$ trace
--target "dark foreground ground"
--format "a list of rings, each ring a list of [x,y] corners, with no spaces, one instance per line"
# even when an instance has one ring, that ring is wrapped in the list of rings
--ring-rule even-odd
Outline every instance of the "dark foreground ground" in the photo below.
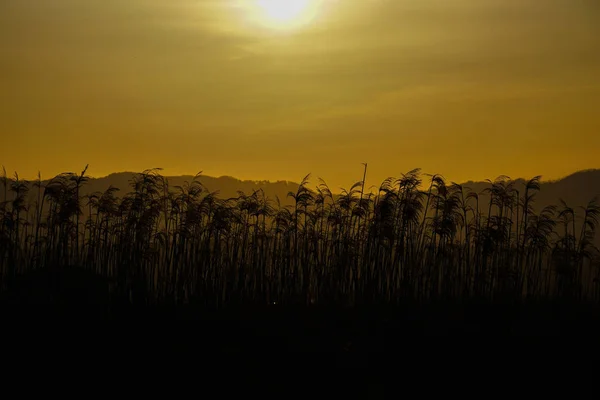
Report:
[[[102,382],[123,376],[133,386],[133,376],[142,376],[144,390],[151,390],[153,384],[167,381],[198,388],[203,393],[219,393],[223,396],[254,395],[282,398],[397,398],[398,393],[410,393],[414,390],[430,393],[447,393],[452,387],[433,380],[432,376],[469,382],[465,387],[476,394],[475,384],[480,384],[479,375],[492,379],[499,388],[507,384],[517,385],[517,379],[531,380],[536,376],[545,376],[547,388],[549,377],[541,372],[540,365],[560,374],[571,371],[573,366],[583,367],[584,373],[590,373],[586,363],[596,363],[600,338],[600,312],[596,306],[562,302],[503,304],[440,302],[430,304],[347,308],[318,306],[308,307],[295,306],[237,307],[217,311],[195,307],[110,307],[109,312],[103,306],[80,303],[59,305],[18,303],[4,299],[1,305],[0,321],[4,363],[11,356],[25,361],[27,373],[42,360],[51,365],[47,372],[65,374],[63,365]],[[594,379],[577,374],[578,379],[593,385]],[[161,376],[155,382],[149,379],[148,370]]]
[[[0,347],[3,360],[11,356],[27,362],[27,370],[43,359],[54,365],[71,365],[86,373],[100,367],[105,373],[122,367],[137,374],[140,369],[196,372],[205,382],[227,378],[226,388],[232,391],[247,390],[240,382],[268,382],[270,387],[292,381],[295,392],[328,385],[337,398],[344,389],[349,398],[368,398],[382,386],[370,384],[372,376],[378,379],[392,372],[392,377],[385,382],[394,384],[401,376],[406,383],[407,375],[394,375],[393,371],[404,369],[424,378],[436,368],[444,375],[457,373],[465,378],[470,376],[462,368],[466,365],[494,377],[483,365],[499,367],[503,365],[530,370],[524,376],[538,372],[531,364],[549,358],[547,365],[564,372],[577,365],[597,364],[597,349],[600,342],[600,307],[596,304],[562,300],[536,302],[438,301],[422,304],[406,301],[394,306],[385,305],[356,307],[324,306],[235,306],[217,310],[196,306],[177,306],[133,307],[106,297],[106,283],[75,269],[67,273],[55,274],[41,272],[19,277],[11,289],[0,294]],[[310,380],[298,380],[299,374],[310,374]],[[574,363],[566,363],[565,357],[580,359]],[[474,359],[486,360],[484,365]]]
[[[37,332],[39,340],[63,330],[72,330],[67,336],[73,340],[103,334],[105,342],[115,346],[125,346],[133,350],[147,351],[147,340],[158,351],[183,352],[221,351],[225,352],[248,351],[274,352],[287,351],[308,351],[354,353],[380,352],[402,350],[410,338],[531,338],[592,337],[600,339],[600,309],[597,305],[558,301],[512,304],[503,303],[439,301],[425,304],[406,303],[401,305],[348,307],[324,306],[237,306],[217,310],[194,306],[151,306],[141,307],[80,304],[31,304],[0,302],[0,317],[5,325]]]

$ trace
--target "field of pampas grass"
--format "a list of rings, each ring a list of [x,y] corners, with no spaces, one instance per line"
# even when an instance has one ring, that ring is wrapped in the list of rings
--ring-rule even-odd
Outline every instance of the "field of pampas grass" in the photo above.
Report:
[[[183,319],[198,318],[196,310],[212,311],[242,310],[263,319],[275,318],[282,327],[288,315],[296,315],[290,325],[307,313],[322,325],[339,317],[343,327],[345,310],[404,308],[406,333],[425,331],[434,334],[457,330],[527,331],[526,324],[496,326],[493,321],[531,321],[510,311],[514,305],[527,304],[527,312],[544,304],[595,307],[600,299],[600,253],[593,243],[600,217],[600,206],[595,198],[584,204],[567,204],[563,201],[535,212],[533,207],[540,187],[540,176],[519,183],[502,176],[490,182],[484,192],[477,193],[437,175],[423,175],[419,169],[383,181],[376,192],[365,192],[364,179],[335,195],[322,179],[312,188],[309,175],[288,195],[293,204],[282,206],[280,199],[269,199],[259,190],[225,199],[203,187],[197,178],[173,188],[157,168],[133,175],[129,186],[81,195],[88,179],[87,168],[80,173],[63,173],[48,181],[27,181],[4,174],[1,179],[0,228],[0,281],[2,304],[28,304],[30,309],[51,304],[78,304],[69,316],[86,314],[93,307],[95,315],[115,319],[132,314],[177,315]],[[497,314],[486,323],[468,321],[481,304],[495,305]],[[428,326],[416,310],[426,309],[445,323]],[[356,341],[330,337],[337,347],[357,346]],[[370,325],[377,327],[392,317],[383,317]],[[450,320],[462,321],[459,330]],[[446,310],[443,305],[456,305]]]

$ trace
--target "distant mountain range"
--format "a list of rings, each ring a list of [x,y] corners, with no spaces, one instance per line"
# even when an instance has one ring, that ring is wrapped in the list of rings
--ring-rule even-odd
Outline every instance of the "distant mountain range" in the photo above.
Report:
[[[542,181],[540,186],[541,190],[536,196],[536,209],[544,207],[548,205],[554,204],[558,205],[559,199],[563,199],[569,206],[574,207],[584,206],[595,197],[600,197],[600,169],[591,169],[576,172],[568,176],[558,180],[550,181]],[[465,182],[463,186],[470,187],[473,191],[478,193],[482,192],[485,188],[490,186],[489,182],[471,182]],[[525,179],[516,179],[515,186],[518,190],[522,190],[526,181]]]
[[[238,196],[238,191],[250,194],[255,190],[262,189],[267,197],[274,198],[278,195],[283,204],[289,191],[296,191],[300,184],[287,181],[260,181],[240,180],[229,176],[213,177],[201,175],[198,179],[207,190],[211,192],[218,192],[218,197],[223,198],[232,198]],[[92,178],[86,184],[85,192],[103,192],[111,186],[119,188],[122,193],[126,193],[131,189],[130,182],[134,175],[132,172],[122,172],[120,173],[114,173],[102,178]],[[167,176],[168,182],[171,188],[184,185],[185,182],[193,182],[194,176],[190,175],[183,175],[181,176]]]
[[[536,198],[536,203],[539,208],[551,204],[557,204],[559,199],[563,199],[567,204],[573,207],[584,206],[593,198],[600,195],[600,169],[593,169],[576,172],[564,178],[553,181],[542,181],[541,189]],[[255,190],[262,189],[266,196],[273,199],[277,196],[283,204],[289,204],[291,199],[287,199],[288,192],[297,190],[299,183],[289,181],[259,181],[241,180],[228,176],[215,177],[201,176],[197,179],[210,191],[219,191],[219,197],[226,198],[237,197],[237,192],[251,193]],[[104,191],[111,185],[120,188],[122,192],[127,192],[130,188],[129,183],[134,174],[130,172],[122,172],[99,178],[92,178],[86,185],[84,193]],[[475,192],[480,193],[491,184],[487,182],[478,182],[470,181],[461,184]],[[183,185],[186,181],[190,182],[195,178],[190,175],[168,177],[170,187]],[[519,190],[525,183],[526,179],[517,179],[514,186]],[[423,176],[424,184],[426,184],[427,177]],[[317,179],[313,179],[310,184],[315,184]],[[336,193],[335,188],[330,188]]]
[[[563,199],[570,207],[584,206],[593,198],[600,195],[600,169],[593,169],[576,172],[564,178],[553,181],[542,181],[541,189],[536,198],[536,208],[540,208],[550,204],[557,204],[559,199]],[[291,181],[260,181],[240,180],[229,176],[213,177],[201,175],[198,179],[206,189],[212,192],[218,192],[218,196],[222,198],[230,198],[237,197],[239,191],[249,194],[255,190],[262,189],[267,197],[274,199],[278,196],[282,204],[291,204],[291,199],[287,197],[288,192],[297,190],[299,184]],[[121,194],[126,193],[131,189],[130,182],[135,173],[131,172],[121,172],[111,174],[105,177],[97,178],[92,178],[87,182],[82,190],[82,195],[95,192],[103,192],[111,186],[119,188]],[[190,182],[195,178],[189,175],[167,177],[170,187],[180,186],[186,182]],[[489,182],[476,182],[470,181],[461,184],[475,192],[480,193],[486,188],[490,186]],[[514,186],[519,190],[524,184],[526,179],[517,179]],[[423,175],[424,186],[428,184],[427,177]],[[317,183],[316,179],[311,179],[311,186]],[[3,198],[3,188],[0,184],[0,194]],[[369,186],[374,182],[367,182]],[[330,188],[335,192],[335,188]]]

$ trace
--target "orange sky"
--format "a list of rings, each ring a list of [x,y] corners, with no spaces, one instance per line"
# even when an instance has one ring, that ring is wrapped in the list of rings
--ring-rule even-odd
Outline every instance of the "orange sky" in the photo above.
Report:
[[[64,171],[79,171],[89,162],[91,176],[103,176],[111,172],[161,167],[169,174],[229,175],[244,179],[299,180],[309,172],[335,186],[347,186],[362,178],[362,162],[369,162],[369,184],[377,184],[383,179],[419,167],[456,181],[479,180],[505,174],[515,178],[541,174],[551,180],[583,168],[600,168],[600,2],[595,0],[312,0],[323,3],[310,24],[282,30],[261,24],[251,0],[242,8],[239,0],[1,0],[0,5],[0,163],[27,178],[41,170],[45,177]]]

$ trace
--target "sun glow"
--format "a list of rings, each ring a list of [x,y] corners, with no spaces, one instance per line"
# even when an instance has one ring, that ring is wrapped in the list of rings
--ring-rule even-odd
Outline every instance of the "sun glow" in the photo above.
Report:
[[[258,11],[257,20],[263,25],[274,28],[290,28],[309,23],[313,20],[319,7],[320,0],[254,0]]]
[[[307,8],[310,2],[309,0],[257,0],[258,6],[262,8],[267,17],[281,22],[291,21],[300,16]]]

